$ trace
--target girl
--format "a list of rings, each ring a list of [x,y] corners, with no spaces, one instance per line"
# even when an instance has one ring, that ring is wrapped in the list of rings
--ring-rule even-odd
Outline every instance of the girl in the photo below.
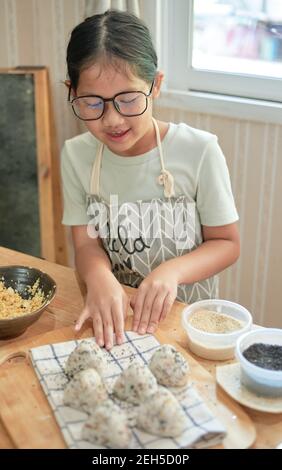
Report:
[[[105,13],[88,18],[72,30],[67,52],[69,99],[76,117],[85,122],[88,132],[66,141],[62,153],[62,173],[64,197],[64,210],[63,223],[71,226],[75,252],[75,261],[78,272],[87,285],[87,296],[84,308],[76,324],[76,330],[80,329],[85,320],[91,317],[97,343],[109,349],[113,346],[113,332],[119,345],[123,342],[124,321],[130,301],[120,284],[126,284],[137,288],[130,302],[133,309],[133,330],[141,334],[153,333],[168,313],[175,299],[189,303],[202,299],[217,297],[217,279],[214,275],[235,262],[239,255],[239,237],[236,222],[238,217],[233,198],[225,159],[214,135],[185,125],[156,121],[152,115],[153,100],[159,97],[163,75],[157,68],[157,59],[147,27],[133,14],[110,10]]]

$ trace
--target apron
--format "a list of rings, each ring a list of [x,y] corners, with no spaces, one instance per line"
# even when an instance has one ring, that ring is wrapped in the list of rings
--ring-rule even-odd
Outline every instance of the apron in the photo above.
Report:
[[[162,146],[157,122],[153,119],[160,160],[161,173],[157,181],[164,186],[164,198],[155,198],[149,201],[139,201],[119,205],[116,197],[112,197],[109,204],[99,195],[101,163],[104,145],[100,143],[93,166],[90,185],[90,192],[87,196],[87,212],[92,218],[88,226],[94,236],[99,236],[110,259],[113,273],[120,283],[134,287],[138,287],[144,278],[155,268],[167,260],[178,257],[190,252],[202,244],[202,234],[199,214],[194,201],[189,200],[188,196],[182,195],[176,197],[174,193],[174,179],[170,172],[165,168]],[[182,284],[178,286],[176,299],[186,303],[191,303],[203,299],[218,298],[218,277],[215,276],[193,284]]]

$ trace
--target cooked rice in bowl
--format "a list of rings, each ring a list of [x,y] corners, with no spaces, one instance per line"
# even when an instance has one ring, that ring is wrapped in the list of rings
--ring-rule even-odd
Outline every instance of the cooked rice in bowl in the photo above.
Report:
[[[0,266],[0,340],[4,340],[16,337],[24,333],[26,329],[38,320],[54,298],[57,287],[56,282],[46,273],[38,269],[29,266],[15,265]]]
[[[15,288],[9,287],[5,287],[3,280],[0,281],[0,319],[5,319],[18,317],[35,311],[42,307],[46,299],[44,293],[39,287],[40,278],[38,278],[35,283],[31,286],[26,286],[26,293],[29,294],[27,298],[23,298]]]

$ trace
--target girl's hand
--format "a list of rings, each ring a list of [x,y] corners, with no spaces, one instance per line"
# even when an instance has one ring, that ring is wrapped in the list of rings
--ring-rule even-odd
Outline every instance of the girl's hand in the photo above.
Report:
[[[84,308],[78,319],[75,327],[75,331],[79,331],[81,327],[87,318],[91,318],[93,323],[93,329],[96,340],[99,346],[104,346],[108,349],[112,348],[114,343],[113,338],[113,333],[116,333],[116,343],[121,344],[125,341],[124,334],[124,324],[129,304],[129,299],[119,283],[112,273],[103,271],[102,275],[95,277],[91,283],[87,285],[87,295]]]
[[[169,266],[164,263],[151,272],[141,283],[131,300],[131,304],[134,313],[133,320],[133,331],[138,331],[139,334],[150,333],[154,333],[157,328],[160,321],[164,320],[170,310],[177,295],[177,288],[178,284],[176,275],[171,270]]]

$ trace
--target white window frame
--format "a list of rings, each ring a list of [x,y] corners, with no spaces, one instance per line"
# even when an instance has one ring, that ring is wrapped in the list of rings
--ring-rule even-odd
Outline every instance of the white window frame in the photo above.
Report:
[[[159,105],[180,107],[185,109],[188,107],[192,111],[213,113],[262,121],[269,121],[282,124],[282,79],[239,75],[222,72],[195,70],[192,66],[192,49],[193,33],[193,0],[141,0],[143,18],[151,30],[159,60],[159,68],[165,72],[165,81]]]

